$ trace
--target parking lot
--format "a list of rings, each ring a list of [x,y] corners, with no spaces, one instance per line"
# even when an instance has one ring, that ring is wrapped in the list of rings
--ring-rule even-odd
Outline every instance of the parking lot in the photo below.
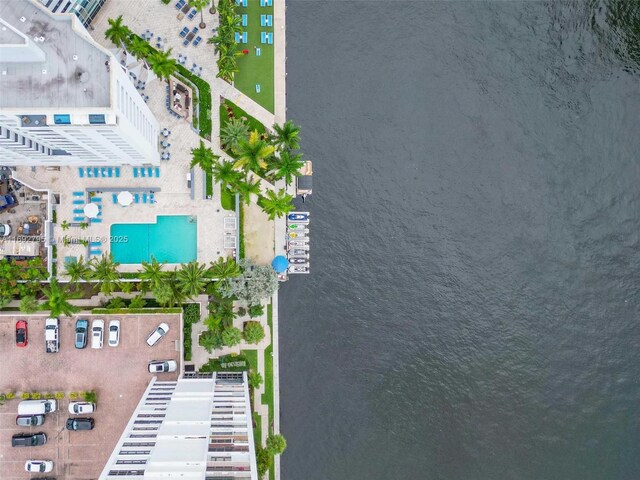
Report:
[[[163,380],[177,380],[181,365],[179,349],[180,329],[179,315],[92,315],[81,315],[77,317],[60,319],[60,349],[58,353],[46,353],[44,335],[45,316],[0,316],[0,392],[17,392],[16,399],[6,401],[0,408],[0,480],[24,479],[30,476],[24,470],[24,464],[27,459],[54,460],[54,472],[46,475],[59,479],[97,479],[152,376],[146,369],[150,360],[173,359],[179,362],[178,373],[157,374]],[[37,427],[16,427],[15,422],[20,392],[56,393],[95,390],[97,394],[97,411],[91,415],[96,421],[93,431],[73,432],[65,430],[65,422],[68,417],[68,397],[60,401],[57,412],[48,414],[44,425]],[[120,343],[118,347],[108,347],[105,331],[104,348],[92,350],[90,337],[87,348],[79,350],[74,347],[75,322],[77,318],[95,319],[100,318],[104,320],[106,331],[111,318],[121,321]],[[46,432],[48,443],[38,447],[11,447],[11,435],[30,432]],[[170,325],[170,331],[156,346],[150,347],[145,343],[148,335],[161,321]],[[19,320],[28,320],[28,346],[21,349],[15,345],[15,323]]]

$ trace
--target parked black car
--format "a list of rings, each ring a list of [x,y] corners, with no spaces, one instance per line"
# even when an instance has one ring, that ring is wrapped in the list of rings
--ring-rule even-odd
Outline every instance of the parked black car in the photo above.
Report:
[[[28,427],[33,426],[39,426],[44,424],[45,419],[45,415],[20,415],[16,417],[16,426],[24,426]]]
[[[17,434],[12,436],[12,447],[18,447],[23,446],[27,447],[34,446],[40,446],[46,444],[47,440],[46,434],[42,432],[31,434]]]
[[[87,417],[83,417],[79,418],[68,418],[66,422],[66,429],[75,431],[80,430],[92,430],[94,427],[94,419]]]

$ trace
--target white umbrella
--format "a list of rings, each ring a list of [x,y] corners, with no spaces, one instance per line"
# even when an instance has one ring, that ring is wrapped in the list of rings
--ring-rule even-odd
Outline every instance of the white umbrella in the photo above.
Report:
[[[126,52],[126,60],[125,64],[127,67],[128,68],[132,65],[136,64],[138,61],[136,57],[128,52]]]
[[[136,80],[138,78],[143,67],[143,63],[139,63],[133,66],[128,66],[129,74],[131,74],[135,75]]]
[[[89,203],[84,206],[84,212],[86,216],[90,218],[94,218],[98,216],[99,212],[99,208],[97,204],[93,203]]]
[[[122,205],[122,206],[126,206],[130,205],[133,201],[133,195],[128,191],[123,191],[118,194],[118,203]]]
[[[146,82],[150,82],[155,79],[157,78],[157,76],[152,70],[147,67],[141,73],[141,80],[145,81]]]

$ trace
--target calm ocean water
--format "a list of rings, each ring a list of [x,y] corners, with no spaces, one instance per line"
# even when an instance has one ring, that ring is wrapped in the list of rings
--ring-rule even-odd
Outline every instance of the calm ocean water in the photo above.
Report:
[[[280,316],[282,429],[290,444],[282,460],[283,480],[496,479],[640,479],[640,354],[639,269],[640,183],[639,151],[640,77],[625,69],[608,34],[602,6],[595,2],[352,2],[291,0],[288,4],[288,116],[303,126],[303,149],[314,162],[315,192],[307,206],[312,210],[312,275],[296,277],[282,287]]]

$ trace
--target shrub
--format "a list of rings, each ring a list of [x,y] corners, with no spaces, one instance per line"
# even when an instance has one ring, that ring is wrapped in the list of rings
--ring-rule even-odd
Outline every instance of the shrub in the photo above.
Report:
[[[273,459],[272,455],[265,449],[259,446],[256,450],[256,458],[258,474],[258,478],[262,478],[271,467]]]
[[[6,400],[7,399],[6,394],[2,393],[1,395],[0,393],[0,404]]]
[[[262,304],[256,304],[258,305],[253,305],[249,306],[248,312],[250,317],[253,318],[259,317],[263,315],[264,313],[264,308]]]
[[[84,401],[92,403],[97,403],[97,396],[96,392],[92,390],[93,391],[87,391],[83,392],[83,395]]]
[[[42,396],[41,393],[37,392],[35,392],[31,394],[31,399],[37,400],[41,399]]]
[[[200,305],[197,303],[191,303],[183,305],[183,318],[184,322],[190,324],[197,323],[200,319]]]
[[[114,297],[108,302],[107,307],[107,308],[112,309],[118,309],[125,308],[126,304],[123,298],[119,297]]]
[[[259,322],[255,321],[249,321],[244,324],[243,338],[249,343],[254,344],[259,343],[265,336],[264,328]]]
[[[223,342],[226,346],[232,347],[239,344],[242,339],[242,332],[238,328],[232,327],[223,330],[221,337]]]
[[[277,434],[271,434],[267,437],[266,444],[266,450],[272,455],[279,455],[283,453],[287,445],[284,436]]]
[[[23,400],[27,400],[31,398],[31,394],[27,392],[23,392],[21,395],[21,397]]]
[[[248,381],[249,385],[253,388],[257,388],[263,383],[263,379],[261,374],[258,372],[251,372],[248,376]]]
[[[39,305],[39,303],[33,295],[26,295],[21,299],[19,308],[21,312],[28,313],[26,314],[37,312]]]
[[[54,394],[49,392],[45,394],[44,393],[44,398],[49,399],[50,399],[54,398]]]
[[[69,399],[72,400],[77,400],[79,396],[80,395],[76,392],[70,392],[69,395]]]
[[[6,399],[11,399],[15,398],[15,393],[13,392],[8,392],[6,395]]]
[[[63,392],[56,392],[55,394],[55,398],[59,400],[64,399],[65,395],[65,393]]]
[[[120,282],[119,285],[120,288],[123,293],[130,293],[132,290],[134,286],[134,283],[132,282]]]
[[[238,316],[241,317],[245,316],[247,314],[247,310],[245,308],[241,307],[239,308],[238,309]]]
[[[132,298],[129,305],[129,308],[135,309],[139,309],[144,308],[147,303],[147,301],[140,295],[137,296]]]

